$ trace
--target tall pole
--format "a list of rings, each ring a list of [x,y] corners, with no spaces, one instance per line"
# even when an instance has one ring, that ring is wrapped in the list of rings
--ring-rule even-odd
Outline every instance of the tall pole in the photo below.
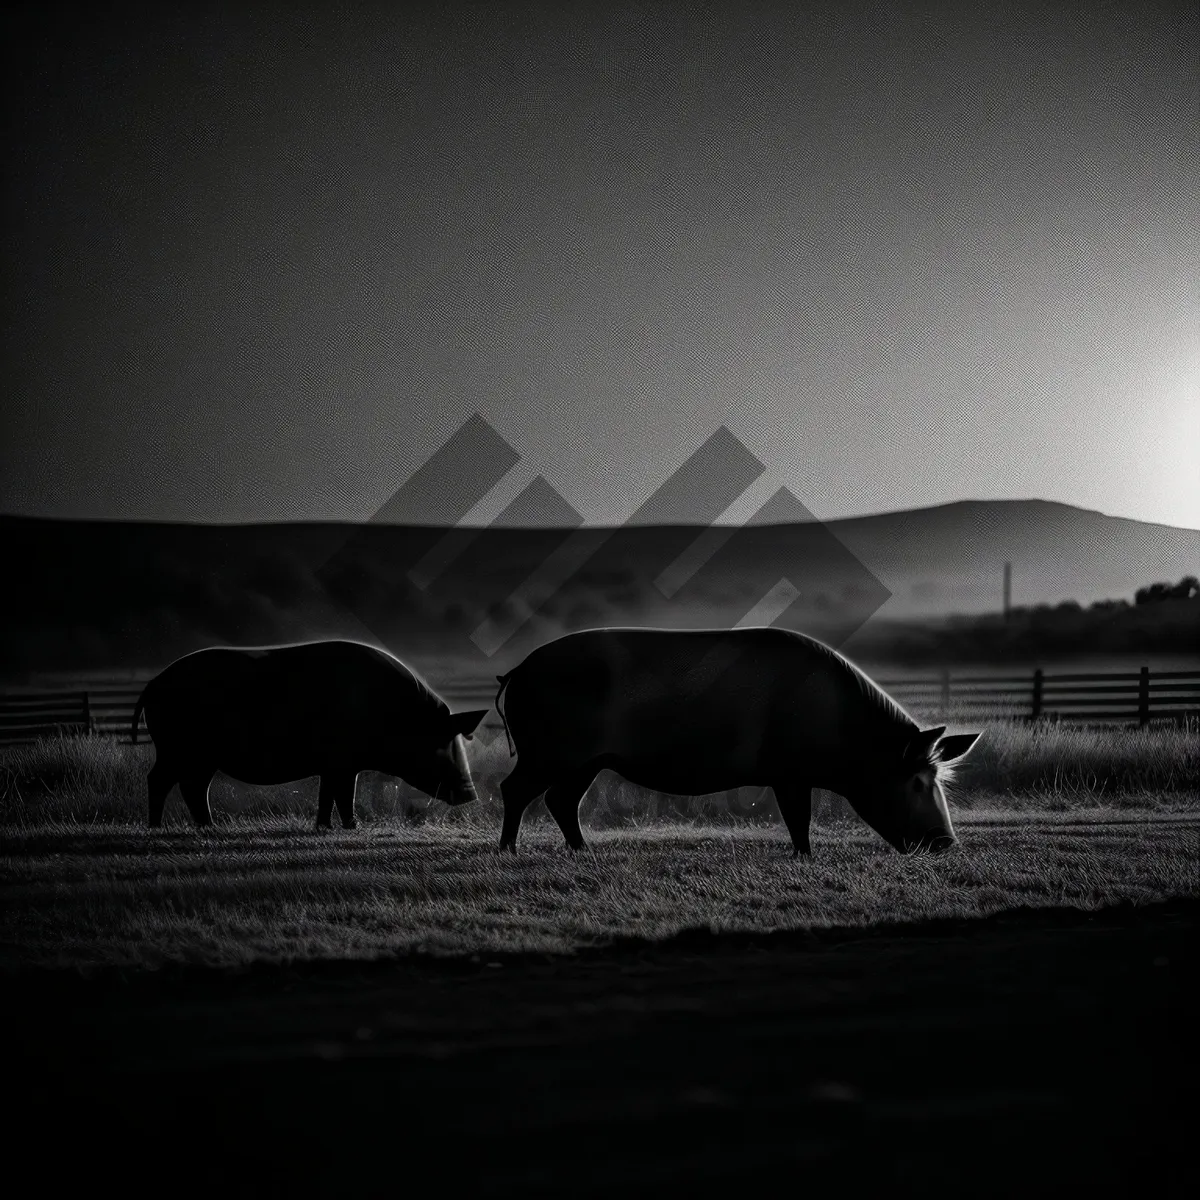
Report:
[[[1004,562],[1003,587],[1003,615],[1006,622],[1009,620],[1011,607],[1011,562]]]

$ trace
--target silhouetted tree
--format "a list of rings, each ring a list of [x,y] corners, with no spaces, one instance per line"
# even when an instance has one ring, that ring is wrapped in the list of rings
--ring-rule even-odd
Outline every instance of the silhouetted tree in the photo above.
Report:
[[[1138,589],[1135,594],[1135,601],[1137,605],[1157,602],[1169,598],[1173,586],[1164,582],[1157,582],[1146,587]]]
[[[1172,599],[1193,599],[1200,595],[1200,583],[1195,576],[1186,576],[1175,585],[1163,582],[1157,582],[1135,592],[1135,600],[1138,605]]]

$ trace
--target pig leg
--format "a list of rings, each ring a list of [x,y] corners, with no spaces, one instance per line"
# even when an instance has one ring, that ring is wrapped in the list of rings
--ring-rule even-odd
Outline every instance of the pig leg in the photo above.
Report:
[[[180,779],[180,791],[196,825],[200,827],[210,826],[213,822],[208,795],[210,783],[214,772],[197,772]]]
[[[800,855],[811,856],[810,834],[811,810],[811,796],[812,790],[810,786],[790,784],[776,784],[773,788],[779,809],[792,840],[794,858]]]
[[[335,802],[338,809],[339,817],[344,828],[355,828],[354,797],[356,774],[342,771],[321,772],[318,800],[317,828],[332,828],[332,815]]]
[[[326,773],[322,773],[319,780],[318,812],[316,822],[316,829],[328,829],[332,828],[331,820],[334,800],[333,791],[330,785],[330,778]]]
[[[349,773],[330,779],[333,790],[334,799],[342,826],[346,829],[352,829],[356,827],[356,821],[354,809],[357,773]],[[322,785],[326,780],[322,779]]]
[[[578,817],[578,809],[582,799],[598,772],[598,768],[591,766],[551,786],[546,795],[546,807],[561,829],[568,845],[574,851],[580,850],[584,844]]]
[[[161,826],[166,799],[176,780],[175,774],[165,762],[157,761],[147,775],[148,795],[148,823],[150,828],[156,828]]]
[[[504,806],[504,812],[500,846],[501,850],[512,849],[515,854],[517,837],[524,811],[546,788],[546,781],[518,762],[517,766],[501,783],[500,788]]]

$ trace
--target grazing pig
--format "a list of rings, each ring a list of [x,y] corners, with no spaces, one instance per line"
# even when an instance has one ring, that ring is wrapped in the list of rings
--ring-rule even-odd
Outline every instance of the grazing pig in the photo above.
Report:
[[[944,850],[956,841],[942,787],[946,764],[967,754],[978,734],[943,737],[945,726],[922,731],[903,709],[843,656],[813,639],[778,627],[701,631],[603,629],[571,633],[534,650],[500,681],[496,702],[518,763],[501,785],[504,807],[501,847],[514,849],[524,809],[541,794],[572,849],[583,846],[577,807],[598,772],[608,767],[635,784],[669,794],[697,796],[754,784],[772,787],[796,854],[810,854],[811,790],[819,787],[842,795],[863,819],[897,850]]]
[[[451,714],[446,703],[400,661],[381,650],[347,640],[253,649],[210,648],[179,658],[145,686],[132,719],[135,743],[141,712],[156,747],[156,761],[148,776],[149,826],[160,826],[167,793],[176,782],[197,826],[212,824],[208,795],[211,778],[219,770],[245,783],[271,785],[320,775],[317,827],[329,828],[335,804],[344,828],[355,827],[354,796],[357,773],[372,770],[399,777],[429,795],[455,805],[477,799],[461,739],[470,736],[488,710]]]

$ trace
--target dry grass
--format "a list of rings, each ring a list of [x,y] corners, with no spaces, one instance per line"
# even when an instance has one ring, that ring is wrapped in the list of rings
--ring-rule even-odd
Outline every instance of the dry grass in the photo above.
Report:
[[[982,799],[993,805],[1001,797],[1005,807],[1067,809],[1109,805],[1179,810],[1195,808],[1200,787],[1200,721],[1192,720],[1185,724],[1164,724],[1145,727],[1077,727],[1054,723],[1030,725],[1019,721],[991,721],[984,725],[981,737],[957,773],[955,793],[961,805],[970,807]]]
[[[980,739],[959,769],[951,798],[954,810],[1066,811],[1100,806],[1165,811],[1193,811],[1200,791],[1200,723],[1134,728],[1091,729],[996,720],[983,725]],[[9,750],[0,755],[0,831],[48,822],[83,824],[143,821],[145,812],[145,774],[154,759],[153,745],[127,746],[105,737],[60,737]],[[603,772],[584,801],[580,819],[591,828],[621,828],[645,822],[772,823],[779,818],[771,795],[758,787],[694,798],[663,796],[634,787],[610,772]],[[365,772],[359,779],[356,807],[364,820],[471,827],[499,833],[499,782],[513,767],[504,737],[470,742],[472,764],[482,801],[456,810],[432,801],[398,781]],[[262,818],[316,814],[316,780],[270,788],[245,786],[218,776],[211,789],[214,815],[242,814]],[[813,813],[818,825],[850,816],[844,802],[831,794],[819,794]],[[190,823],[176,791],[168,802],[166,822],[185,826]],[[527,813],[526,823],[547,819],[540,802]],[[950,733],[981,727],[950,725]]]
[[[1196,821],[1136,822],[1068,827],[963,825],[961,847],[941,856],[901,856],[887,849],[866,827],[841,825],[816,831],[812,861],[793,860],[778,830],[668,827],[596,834],[585,852],[573,856],[546,825],[529,832],[519,855],[502,854],[467,828],[398,829],[381,824],[355,831],[318,834],[296,818],[238,819],[205,836],[189,831],[154,833],[126,825],[87,830],[68,824],[9,834],[1,928],[7,967],[155,966],[171,962],[228,965],[313,958],[370,958],[398,953],[483,954],[507,951],[567,952],[623,935],[661,938],[695,926],[720,931],[759,931],[982,915],[1019,906],[1073,905],[1086,908],[1199,894]]]
[[[427,800],[394,781],[364,774],[359,784],[359,830],[316,833],[314,780],[278,788],[247,788],[219,779],[212,789],[216,828],[194,831],[180,800],[171,799],[164,830],[144,829],[144,775],[154,751],[98,738],[59,739],[8,752],[0,763],[0,871],[3,877],[2,954],[8,969],[195,962],[216,965],[309,958],[367,958],[398,953],[481,954],[518,950],[565,952],[626,934],[660,938],[690,927],[747,931],[982,915],[1015,906],[1076,905],[1085,908],[1199,895],[1196,730],[1161,729],[1097,731],[990,724],[950,797],[962,844],[944,856],[898,856],[832,796],[817,806],[813,861],[793,861],[773,803],[753,788],[732,795],[682,799],[646,794],[605,773],[583,803],[589,849],[573,857],[539,802],[526,817],[519,856],[497,854],[500,811],[493,791],[510,764],[504,739],[473,748],[484,800],[455,810]]]

